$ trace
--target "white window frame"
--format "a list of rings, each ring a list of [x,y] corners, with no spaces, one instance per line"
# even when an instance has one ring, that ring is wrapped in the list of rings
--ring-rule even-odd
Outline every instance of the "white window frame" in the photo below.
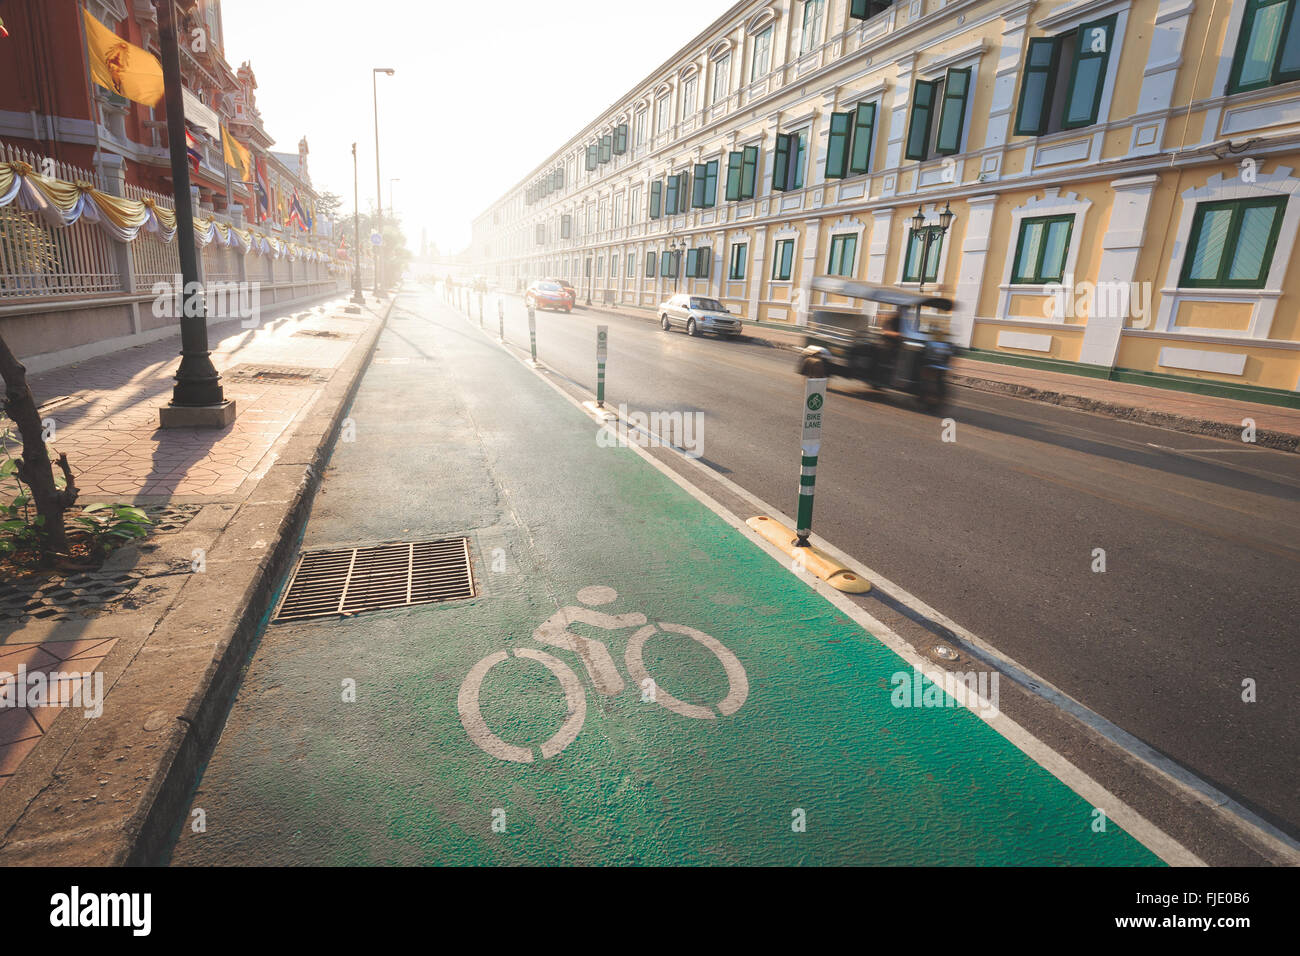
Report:
[[[769,21],[752,35],[752,44],[749,83],[754,83],[766,78],[772,69],[772,55],[774,36],[774,21]],[[759,59],[759,41],[765,34],[767,39],[764,57],[765,61],[762,73],[758,71]]]
[[[806,56],[813,53],[822,44],[822,37],[825,33],[827,16],[827,5],[826,0],[802,0],[803,6],[800,20],[798,53],[800,57]],[[818,11],[811,34],[811,41],[808,26],[809,8],[815,3]]]
[[[1043,296],[1045,304],[1041,321],[1045,323],[1084,327],[1084,322],[1066,323],[1067,316],[1046,308],[1046,300],[1054,300],[1061,288],[1074,289],[1077,283],[1077,265],[1087,218],[1092,202],[1072,192],[1061,193],[1059,186],[1045,189],[1042,198],[1032,197],[1022,205],[1012,210],[1009,244],[999,287],[997,318],[1023,320],[1024,316],[1010,315],[1011,297],[1020,295]],[[1031,284],[1012,284],[1012,280],[1022,219],[1066,215],[1074,216],[1061,283]],[[1029,321],[1040,321],[1037,316]]]
[[[1250,339],[1267,339],[1284,289],[1283,285],[1300,225],[1300,179],[1291,175],[1293,169],[1282,166],[1267,174],[1256,171],[1253,182],[1244,182],[1240,175],[1226,181],[1221,173],[1214,174],[1203,187],[1186,190],[1181,194],[1182,206],[1174,247],[1164,285],[1160,290],[1161,298],[1154,331],[1178,334]],[[1262,289],[1179,288],[1195,209],[1198,203],[1285,196],[1287,202],[1265,285]],[[1253,303],[1250,322],[1245,330],[1212,329],[1173,325],[1180,302]]]

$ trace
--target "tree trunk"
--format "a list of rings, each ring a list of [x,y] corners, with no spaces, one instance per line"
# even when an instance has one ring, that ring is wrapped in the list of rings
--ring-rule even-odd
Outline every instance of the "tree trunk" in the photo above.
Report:
[[[66,479],[65,488],[59,489],[55,482],[53,468],[45,441],[38,407],[27,381],[25,367],[14,355],[0,335],[0,374],[5,386],[3,410],[16,424],[23,443],[21,462],[16,474],[29,487],[38,515],[45,517],[41,535],[43,546],[43,556],[46,560],[69,551],[63,514],[75,502],[78,493],[66,456],[62,453],[57,461]]]

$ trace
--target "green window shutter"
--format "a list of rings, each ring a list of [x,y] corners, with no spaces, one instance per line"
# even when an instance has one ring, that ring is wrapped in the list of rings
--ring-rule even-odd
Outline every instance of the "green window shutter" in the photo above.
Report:
[[[741,199],[753,199],[756,191],[756,179],[759,151],[758,146],[745,146],[743,153],[742,173],[741,182]]]
[[[704,247],[699,250],[699,256],[697,261],[698,271],[697,278],[708,279],[711,271],[711,247]]]
[[[743,280],[745,277],[745,270],[747,255],[747,243],[739,243],[732,246],[731,263],[729,271],[729,278],[733,280]]]
[[[676,174],[667,178],[665,187],[664,210],[665,215],[672,215],[676,213],[677,209],[677,196],[679,185],[679,178]]]
[[[1041,284],[1059,282],[1063,279],[1074,219],[1073,215],[1063,216],[1028,218],[1021,221],[1011,282],[1015,284]]]
[[[1200,203],[1195,211],[1180,283],[1182,287],[1228,288],[1263,288],[1266,284],[1287,201],[1286,197],[1265,197],[1254,199]]]
[[[924,160],[927,156],[929,148],[930,132],[937,82],[919,80],[915,83],[911,105],[905,157],[914,160]]]
[[[646,255],[646,266],[645,273],[646,277],[654,277],[656,273],[656,253],[653,251],[648,251]]]
[[[586,170],[591,171],[597,167],[597,146],[593,144],[587,147],[586,154]]]
[[[939,124],[935,152],[941,154],[952,154],[960,151],[969,90],[971,68],[953,69],[947,71],[944,87],[942,107]]]
[[[1062,126],[1068,129],[1092,125],[1097,121],[1100,102],[1105,82],[1116,19],[1113,15],[1104,19],[1081,24],[1078,30],[1075,61],[1067,94],[1065,110]]]
[[[613,140],[613,153],[620,155],[624,154],[627,150],[628,128],[628,124],[624,123],[618,126],[615,130]]]
[[[687,250],[686,267],[685,277],[696,277],[698,270],[699,251],[696,249]]]
[[[924,259],[924,278],[926,282],[937,281],[938,267],[942,252],[942,233],[937,226],[929,226],[919,230],[909,230],[909,235],[906,253],[903,279],[907,282],[920,282],[922,260]],[[927,257],[925,238],[928,234],[934,236],[930,243]]]
[[[694,168],[695,172],[695,180],[691,203],[692,207],[697,208],[704,208],[706,204],[705,199],[707,172],[707,168],[706,164],[695,164]]]
[[[840,276],[851,277],[854,272],[854,265],[857,237],[852,235],[832,237],[831,242],[827,274],[833,276]]]
[[[660,218],[661,212],[661,202],[663,187],[663,181],[656,180],[650,184],[649,209],[649,217],[652,219]]]
[[[738,151],[729,153],[727,175],[725,191],[725,197],[727,201],[738,201],[741,197],[743,152]]]
[[[832,112],[830,122],[825,171],[826,178],[844,178],[847,173],[853,128],[852,127],[854,114],[850,112]]]
[[[1054,91],[1055,78],[1060,58],[1060,39],[1056,37],[1030,39],[1024,68],[1015,131],[1016,135],[1041,135],[1047,131]]]
[[[1230,74],[1227,92],[1232,93],[1262,88],[1278,82],[1279,45],[1286,46],[1295,30],[1293,0],[1247,0],[1241,23],[1233,64]]]
[[[790,176],[791,188],[796,190],[804,185],[804,160],[806,149],[805,133],[793,134],[794,143],[793,156],[793,168]]]
[[[572,227],[572,217],[568,214],[562,215],[561,224],[561,237],[566,239],[571,237]]]
[[[608,163],[612,157],[612,134],[607,134],[601,137],[599,144],[599,161],[601,164]]]
[[[853,128],[849,170],[850,174],[868,173],[870,166],[876,109],[876,103],[861,103],[856,107]]]
[[[787,187],[787,180],[789,169],[792,136],[788,134],[778,134],[776,138],[774,153],[771,187],[775,190],[785,191]]]
[[[854,19],[863,20],[869,19],[889,8],[893,0],[851,0],[849,16]]]
[[[707,209],[715,206],[717,201],[717,182],[718,178],[719,164],[717,160],[713,160],[706,164],[705,173],[706,187],[705,185],[704,205]]]
[[[1292,0],[1288,7],[1286,26],[1282,38],[1273,77],[1275,84],[1300,79],[1300,17],[1297,13],[1297,4]]]

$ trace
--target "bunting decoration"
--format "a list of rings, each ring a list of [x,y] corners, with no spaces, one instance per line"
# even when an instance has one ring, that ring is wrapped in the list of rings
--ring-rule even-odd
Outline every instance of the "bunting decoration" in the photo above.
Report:
[[[0,208],[12,205],[34,214],[53,228],[68,227],[83,219],[98,224],[115,241],[124,243],[135,241],[145,231],[167,244],[174,240],[177,228],[176,212],[156,205],[151,199],[134,200],[105,193],[86,181],[69,182],[37,173],[28,163],[0,161]],[[215,244],[245,254],[253,254],[278,259],[326,263],[331,272],[340,272],[343,263],[311,247],[287,241],[251,229],[241,229],[210,217],[202,220],[195,218],[192,224],[197,245]]]

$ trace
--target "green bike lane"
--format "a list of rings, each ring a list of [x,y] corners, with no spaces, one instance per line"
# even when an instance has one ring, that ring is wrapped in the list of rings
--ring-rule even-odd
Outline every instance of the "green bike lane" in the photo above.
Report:
[[[895,706],[896,675],[913,669],[755,544],[630,449],[601,446],[594,422],[531,370],[432,295],[403,295],[354,403],[355,440],[337,445],[305,533],[304,549],[468,535],[480,594],[468,600],[268,626],[253,659],[173,852],[172,864],[761,864],[1152,865],[1161,861],[1111,820],[1099,831],[1096,809],[965,708]],[[772,420],[791,431],[793,473],[797,450],[798,406]],[[618,402],[617,368],[610,369],[610,401]]]

